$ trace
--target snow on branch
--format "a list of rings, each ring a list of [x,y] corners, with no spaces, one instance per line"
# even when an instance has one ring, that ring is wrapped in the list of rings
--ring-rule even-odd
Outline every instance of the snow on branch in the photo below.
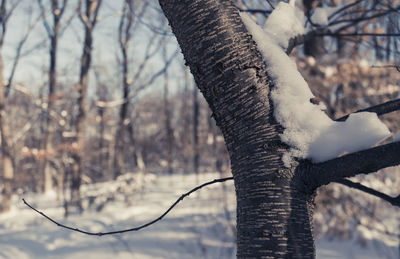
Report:
[[[336,182],[349,187],[352,188],[359,190],[374,196],[384,200],[388,202],[392,205],[395,206],[400,207],[400,195],[396,196],[397,197],[392,197],[384,193],[378,191],[369,187],[363,185],[359,183],[354,182],[347,179],[337,180]]]
[[[283,50],[290,48],[289,40],[304,35],[304,15],[294,6],[286,3],[280,2],[265,23],[264,28],[259,27],[247,14],[241,14],[241,18],[257,45],[265,61],[269,75],[275,84],[271,91],[271,98],[274,104],[274,115],[277,120],[285,129],[280,139],[292,148],[283,156],[283,161],[288,168],[294,157],[302,159],[310,159],[314,162],[320,162],[335,158],[344,153],[350,153],[369,148],[379,142],[391,136],[390,130],[378,118],[376,114],[369,112],[353,114],[344,122],[332,121],[325,113],[323,104],[315,105],[311,101],[314,97],[307,83],[297,69],[296,65]]]
[[[233,177],[227,177],[225,178],[217,179],[204,183],[181,195],[162,215],[155,219],[139,226],[131,228],[107,232],[92,232],[83,230],[76,227],[71,227],[63,224],[53,219],[37,209],[26,201],[25,199],[22,199],[25,205],[59,227],[78,232],[83,234],[95,236],[101,236],[119,234],[129,232],[138,231],[144,228],[148,227],[161,220],[181,201],[186,197],[204,187],[212,184],[224,182],[229,180],[233,180]]]

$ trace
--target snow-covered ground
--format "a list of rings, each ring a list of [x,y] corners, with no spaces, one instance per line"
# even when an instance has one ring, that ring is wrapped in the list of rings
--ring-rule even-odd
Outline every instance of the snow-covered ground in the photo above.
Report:
[[[112,258],[116,259],[129,258],[235,258],[235,203],[232,182],[214,184],[201,190],[185,199],[161,221],[141,231],[103,237],[89,236],[66,230],[56,226],[25,206],[21,200],[22,197],[42,211],[62,223],[95,232],[103,232],[133,227],[157,217],[181,195],[197,185],[195,175],[148,175],[145,187],[141,193],[135,185],[135,178],[128,174],[116,181],[87,186],[83,189],[86,211],[81,215],[72,215],[63,220],[63,210],[61,202],[57,202],[55,194],[42,195],[26,194],[14,198],[13,210],[0,216],[0,258],[20,259],[31,258]],[[399,247],[386,245],[372,237],[366,247],[362,247],[355,241],[333,241],[323,238],[317,241],[317,258],[329,259],[334,258],[398,258]],[[219,178],[218,174],[209,173],[200,176],[199,183]]]

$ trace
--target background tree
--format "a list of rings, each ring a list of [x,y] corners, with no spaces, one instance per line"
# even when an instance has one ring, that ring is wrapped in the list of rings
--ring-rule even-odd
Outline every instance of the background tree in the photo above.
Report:
[[[0,2],[0,23],[1,27],[0,34],[0,129],[2,172],[2,183],[3,183],[1,195],[2,199],[0,211],[9,211],[11,204],[11,199],[14,189],[15,165],[16,164],[15,157],[15,152],[9,126],[10,122],[8,120],[9,109],[7,109],[7,99],[13,82],[16,69],[21,56],[21,53],[25,43],[35,26],[37,21],[31,21],[31,16],[29,13],[29,22],[27,30],[17,44],[15,57],[12,63],[12,67],[7,80],[4,79],[4,73],[3,54],[2,56],[4,41],[7,30],[7,24],[10,18],[21,1],[12,1],[11,4],[5,0]]]
[[[126,124],[128,121],[128,112],[130,101],[130,89],[132,83],[129,78],[129,65],[128,54],[129,44],[133,33],[132,28],[134,24],[135,18],[135,2],[131,0],[126,0],[123,4],[121,16],[118,33],[120,47],[122,60],[121,59],[122,77],[122,104],[120,108],[119,115],[119,121],[115,136],[114,165],[114,179],[122,174],[122,168],[124,164],[124,138],[126,130]]]
[[[3,77],[3,60],[1,54],[5,36],[7,29],[7,22],[14,9],[15,9],[17,4],[14,4],[10,10],[7,10],[7,0],[2,0],[0,7],[0,22],[1,26],[0,35],[0,114],[1,148],[2,172],[2,200],[1,204],[0,211],[7,211],[10,209],[10,205],[13,185],[12,184],[14,176],[14,169],[12,152],[10,144],[9,130],[8,126],[6,110],[5,85]]]
[[[56,96],[57,80],[56,66],[57,60],[57,51],[59,36],[62,30],[66,29],[61,27],[61,20],[67,6],[68,0],[59,1],[57,0],[51,0],[51,11],[52,21],[50,25],[46,17],[46,11],[42,1],[38,0],[38,3],[40,7],[43,23],[50,41],[49,60],[49,67],[48,76],[49,80],[48,87],[47,103],[45,111],[46,117],[43,127],[44,130],[43,135],[43,145],[41,149],[45,151],[44,159],[41,160],[40,173],[43,180],[42,181],[43,186],[41,188],[43,192],[47,192],[52,189],[53,185],[52,173],[48,157],[53,151],[52,139],[54,131],[54,123],[51,118],[50,113],[54,112],[54,104]]]
[[[88,79],[92,56],[93,31],[97,22],[98,15],[102,1],[100,0],[85,0],[87,1],[79,0],[78,15],[84,27],[84,40],[81,59],[80,73],[78,87],[77,86],[79,95],[77,102],[78,108],[78,113],[76,119],[76,124],[77,150],[73,156],[75,163],[73,170],[73,174],[71,178],[71,202],[78,207],[80,211],[82,210],[80,193],[80,189],[82,174],[85,169],[84,157],[85,147],[85,132],[86,106]]]

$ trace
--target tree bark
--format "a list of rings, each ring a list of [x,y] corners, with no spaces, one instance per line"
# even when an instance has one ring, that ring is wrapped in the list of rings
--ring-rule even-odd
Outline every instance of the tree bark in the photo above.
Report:
[[[237,258],[315,258],[314,243],[311,230],[312,204],[312,193],[307,192],[301,179],[302,169],[296,170],[295,164],[292,168],[285,168],[281,157],[288,147],[281,142],[279,136],[283,129],[274,119],[272,104],[269,97],[270,88],[273,87],[264,62],[254,42],[242,23],[238,12],[231,1],[209,0],[184,0],[178,1],[160,0],[161,7],[166,15],[182,49],[186,62],[189,66],[198,86],[206,99],[223,134],[230,156],[237,197]]]

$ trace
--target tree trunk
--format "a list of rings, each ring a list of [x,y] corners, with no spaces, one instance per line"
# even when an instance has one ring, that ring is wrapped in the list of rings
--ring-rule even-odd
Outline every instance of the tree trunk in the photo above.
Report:
[[[115,139],[114,156],[114,171],[113,178],[115,179],[122,174],[122,170],[124,163],[124,139],[126,131],[126,126],[127,115],[129,104],[129,88],[130,86],[128,82],[128,58],[126,53],[127,49],[121,47],[122,57],[123,58],[122,63],[123,76],[122,80],[123,92],[123,99],[124,101],[120,108],[119,117],[118,127],[116,131]]]
[[[46,114],[46,125],[44,126],[43,139],[42,149],[45,150],[45,154],[44,158],[40,162],[40,168],[42,184],[42,192],[46,192],[52,189],[53,185],[50,165],[49,161],[48,156],[52,149],[52,135],[54,131],[54,124],[52,120],[50,115],[54,108],[54,100],[56,88],[56,57],[58,41],[58,23],[54,25],[56,29],[55,29],[51,38],[49,56],[50,56],[49,77],[49,84]]]
[[[79,95],[77,103],[78,103],[78,115],[76,119],[77,152],[73,156],[75,163],[73,167],[73,171],[71,179],[71,200],[73,204],[79,208],[79,210],[82,210],[80,199],[80,189],[82,174],[85,168],[84,160],[85,136],[86,104],[88,81],[88,75],[90,67],[91,61],[92,39],[92,28],[85,27],[85,37],[83,49],[83,53],[81,59],[81,66],[78,91]]]
[[[163,93],[164,109],[164,115],[165,131],[166,135],[167,153],[167,172],[170,174],[174,173],[173,172],[172,164],[173,162],[173,144],[174,140],[173,129],[171,125],[171,110],[170,103],[168,99],[169,94],[168,69],[166,69],[164,75],[164,89]],[[167,62],[167,59],[166,48],[164,48],[163,53],[164,61]]]
[[[127,120],[128,120],[127,114],[130,103],[130,98],[129,98],[131,86],[128,77],[128,64],[129,66],[128,53],[129,45],[132,34],[132,26],[134,19],[134,9],[132,0],[125,0],[123,5],[121,17],[119,25],[119,32],[118,36],[121,54],[122,56],[122,91],[123,103],[121,106],[119,115],[120,115],[118,126],[115,137],[114,164],[114,174],[113,176],[115,180],[122,172],[124,164],[124,139],[128,126]]]
[[[6,31],[7,25],[7,20],[12,13],[7,13],[7,0],[2,0],[0,8],[0,76],[0,130],[1,152],[0,160],[1,164],[1,178],[0,178],[2,186],[0,205],[0,212],[5,212],[10,210],[11,206],[11,200],[13,191],[14,171],[14,164],[12,152],[11,147],[9,141],[9,131],[7,119],[6,108],[6,104],[5,87],[3,75],[3,61],[2,54],[4,39]]]
[[[12,154],[11,149],[9,142],[9,130],[7,122],[6,107],[5,90],[3,76],[3,62],[1,53],[2,47],[2,43],[0,46],[0,130],[1,150],[2,176],[1,174],[2,185],[3,189],[1,193],[2,198],[0,204],[0,212],[5,212],[10,210],[11,204],[11,200],[13,188],[14,172],[14,167]]]
[[[181,116],[179,117],[183,118],[181,134],[181,140],[182,144],[180,148],[181,152],[182,152],[183,164],[183,169],[185,173],[189,170],[188,166],[189,162],[189,158],[187,154],[188,148],[190,144],[190,135],[188,131],[187,130],[190,124],[190,120],[188,112],[188,90],[190,82],[189,72],[187,67],[185,65],[184,69],[185,75],[185,79],[184,88],[182,96],[182,103]]]
[[[236,9],[231,1],[209,0],[184,0],[178,1],[160,0],[161,7],[166,15],[182,49],[186,62],[190,67],[198,86],[206,99],[223,134],[230,156],[237,197],[237,258],[315,258],[314,243],[311,228],[312,204],[312,195],[306,191],[304,182],[300,180],[304,169],[296,168],[296,164],[287,169],[283,164],[282,156],[288,147],[280,141],[279,135],[284,130],[273,118],[273,108],[269,96],[270,88],[273,87],[264,62],[254,42],[244,26]]]
[[[105,136],[105,115],[104,117],[105,108],[103,107],[97,107],[97,115],[98,115],[100,119],[99,124],[99,130],[98,135],[99,133],[99,139],[98,148],[99,150],[97,164],[100,167],[98,168],[103,168],[104,164],[104,160],[105,162],[107,159],[107,157],[105,155],[104,134]],[[102,177],[104,177],[104,173],[102,171],[101,176]]]
[[[199,168],[199,161],[200,157],[199,152],[199,109],[198,94],[198,90],[195,88],[193,88],[193,169],[196,174],[198,180]]]

